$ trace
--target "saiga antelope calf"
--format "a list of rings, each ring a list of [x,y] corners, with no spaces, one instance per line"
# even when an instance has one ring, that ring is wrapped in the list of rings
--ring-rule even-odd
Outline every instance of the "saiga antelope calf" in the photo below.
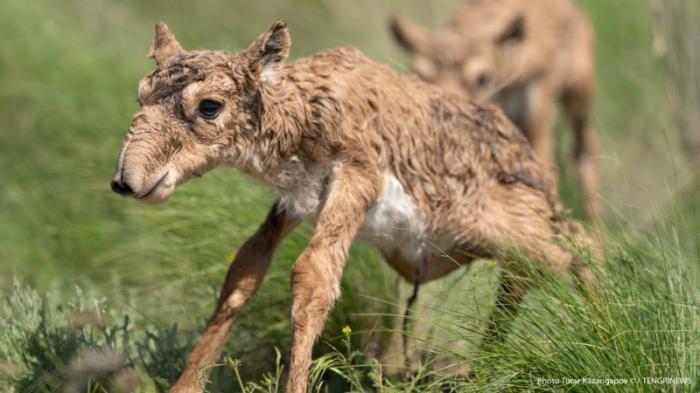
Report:
[[[560,234],[571,234],[573,225],[562,216],[554,192],[524,137],[496,107],[469,102],[411,76],[401,76],[373,62],[356,49],[333,49],[284,65],[291,39],[284,23],[278,21],[240,53],[183,50],[164,24],[158,24],[151,53],[158,67],[139,83],[138,98],[140,105],[121,148],[111,188],[117,193],[148,203],[165,202],[179,185],[218,166],[232,166],[267,184],[279,196],[258,231],[243,245],[230,266],[214,312],[183,373],[170,392],[201,392],[195,372],[217,360],[234,321],[261,283],[277,246],[302,220],[315,226],[314,234],[292,268],[292,295],[293,345],[287,392],[305,393],[313,345],[340,290],[339,285],[349,247],[356,235],[376,244],[389,264],[408,281],[425,282],[442,276],[477,257],[497,257],[508,269],[511,252],[522,253],[542,262],[549,270],[563,274],[575,263],[573,257],[560,244]],[[499,297],[517,302],[526,289],[505,281]]]
[[[511,120],[523,130],[543,165],[552,171],[553,179],[557,178],[553,129],[553,121],[556,111],[556,102],[560,101],[570,118],[574,134],[576,163],[587,214],[590,219],[599,219],[599,175],[594,160],[598,150],[596,133],[591,125],[592,98],[595,85],[595,60],[593,31],[586,16],[576,8],[572,0],[463,0],[444,29],[432,33],[405,19],[395,17],[390,24],[397,42],[412,53],[412,69],[424,80],[466,92],[474,99],[485,101],[490,100],[500,104]]]

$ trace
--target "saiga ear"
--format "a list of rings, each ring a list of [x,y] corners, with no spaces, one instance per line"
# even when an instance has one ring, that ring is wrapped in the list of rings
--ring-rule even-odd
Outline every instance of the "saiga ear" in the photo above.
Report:
[[[162,22],[158,22],[155,27],[155,33],[152,46],[149,52],[149,57],[155,59],[157,65],[160,66],[164,64],[167,60],[175,56],[186,53],[186,52],[180,45],[175,38],[175,37],[169,30],[166,24]]]
[[[250,67],[253,74],[263,82],[272,82],[276,81],[278,70],[288,55],[291,44],[291,39],[285,22],[278,21],[273,24],[249,46],[246,50],[250,60]]]
[[[499,36],[497,40],[499,44],[504,45],[509,45],[517,43],[523,40],[526,34],[525,19],[522,15],[518,15],[509,23],[505,29]]]
[[[428,31],[422,27],[406,19],[399,17],[394,17],[389,22],[389,26],[397,42],[406,49],[412,52],[419,52],[425,45],[429,35]]]

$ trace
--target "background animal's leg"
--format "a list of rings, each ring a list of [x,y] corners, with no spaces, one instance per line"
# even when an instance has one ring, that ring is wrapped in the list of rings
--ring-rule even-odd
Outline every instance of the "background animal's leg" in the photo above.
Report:
[[[419,288],[421,281],[420,267],[416,273],[412,292],[410,296],[407,300],[406,306],[402,321],[402,345],[404,356],[404,365],[406,373],[408,374],[412,373],[412,369],[415,363],[414,356],[409,351],[408,333],[409,321],[414,304],[417,299]]]
[[[600,209],[598,196],[600,184],[600,180],[595,158],[598,152],[598,145],[597,134],[590,123],[591,103],[591,94],[590,89],[580,88],[573,88],[564,93],[564,104],[567,112],[571,119],[575,140],[574,152],[577,170],[581,185],[585,206],[586,213],[589,219],[596,221],[600,220]]]
[[[492,311],[482,343],[482,349],[487,349],[495,343],[503,342],[508,332],[513,319],[517,316],[522,301],[526,292],[526,286],[516,278],[512,277],[509,272],[503,272],[500,280],[501,282],[497,292],[494,310]]]
[[[554,97],[548,83],[542,81],[533,83],[528,89],[527,96],[527,106],[525,118],[523,122],[523,130],[531,144],[533,149],[539,160],[548,171],[554,184],[558,184],[558,173],[556,164],[555,153],[553,127],[553,121],[555,112]]]
[[[340,294],[340,281],[350,245],[363,222],[367,211],[379,195],[378,188],[381,181],[378,173],[373,175],[371,168],[358,168],[347,165],[338,170],[332,183],[329,195],[317,222],[315,232],[303,254],[297,259],[292,270],[292,317],[294,332],[291,363],[287,387],[287,393],[305,393],[307,389],[308,370],[311,364],[313,344],[322,331],[323,325],[334,302]]]
[[[230,265],[218,301],[215,311],[210,319],[204,332],[189,358],[187,368],[170,391],[171,393],[198,392],[204,391],[200,382],[202,375],[198,375],[198,370],[216,361],[228,337],[229,332],[232,325],[247,301],[257,290],[262,282],[270,263],[275,249],[287,234],[297,226],[297,221],[286,216],[276,203],[269,212],[267,218],[255,234],[245,242]]]

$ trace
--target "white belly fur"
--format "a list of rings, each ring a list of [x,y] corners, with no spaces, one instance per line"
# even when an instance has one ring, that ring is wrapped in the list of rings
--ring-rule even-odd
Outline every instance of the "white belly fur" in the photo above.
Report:
[[[392,173],[386,172],[384,176],[384,186],[381,199],[368,211],[364,222],[358,233],[357,237],[373,244],[388,256],[398,252],[407,261],[417,265],[426,257],[425,236],[426,226],[421,217],[417,208],[398,180]],[[301,218],[305,221],[314,225],[320,211],[320,185],[316,190],[306,184],[306,186],[280,193],[280,201],[283,208],[294,216]]]
[[[384,187],[381,199],[368,211],[365,221],[359,232],[358,237],[374,244],[387,254],[399,251],[405,259],[417,264],[426,256],[424,238],[426,226],[421,217],[417,208],[411,199],[406,193],[398,179],[392,174],[388,172],[384,176]]]

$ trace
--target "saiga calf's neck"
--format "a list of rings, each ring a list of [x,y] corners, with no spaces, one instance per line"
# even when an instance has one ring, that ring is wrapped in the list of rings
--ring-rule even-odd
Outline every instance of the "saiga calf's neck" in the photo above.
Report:
[[[341,159],[340,154],[341,147],[336,134],[340,134],[338,120],[325,115],[321,103],[314,103],[314,87],[323,82],[317,79],[315,75],[305,70],[297,70],[293,64],[283,67],[276,75],[264,77],[259,82],[259,88],[252,99],[259,109],[258,121],[248,133],[248,152],[243,152],[236,165],[245,172],[261,180],[274,188],[289,188],[287,176],[294,172],[298,175],[300,171],[306,171],[313,167],[327,167],[335,160]],[[300,79],[295,78],[298,71]],[[335,102],[339,107],[343,104]],[[312,176],[319,174],[307,173]]]

